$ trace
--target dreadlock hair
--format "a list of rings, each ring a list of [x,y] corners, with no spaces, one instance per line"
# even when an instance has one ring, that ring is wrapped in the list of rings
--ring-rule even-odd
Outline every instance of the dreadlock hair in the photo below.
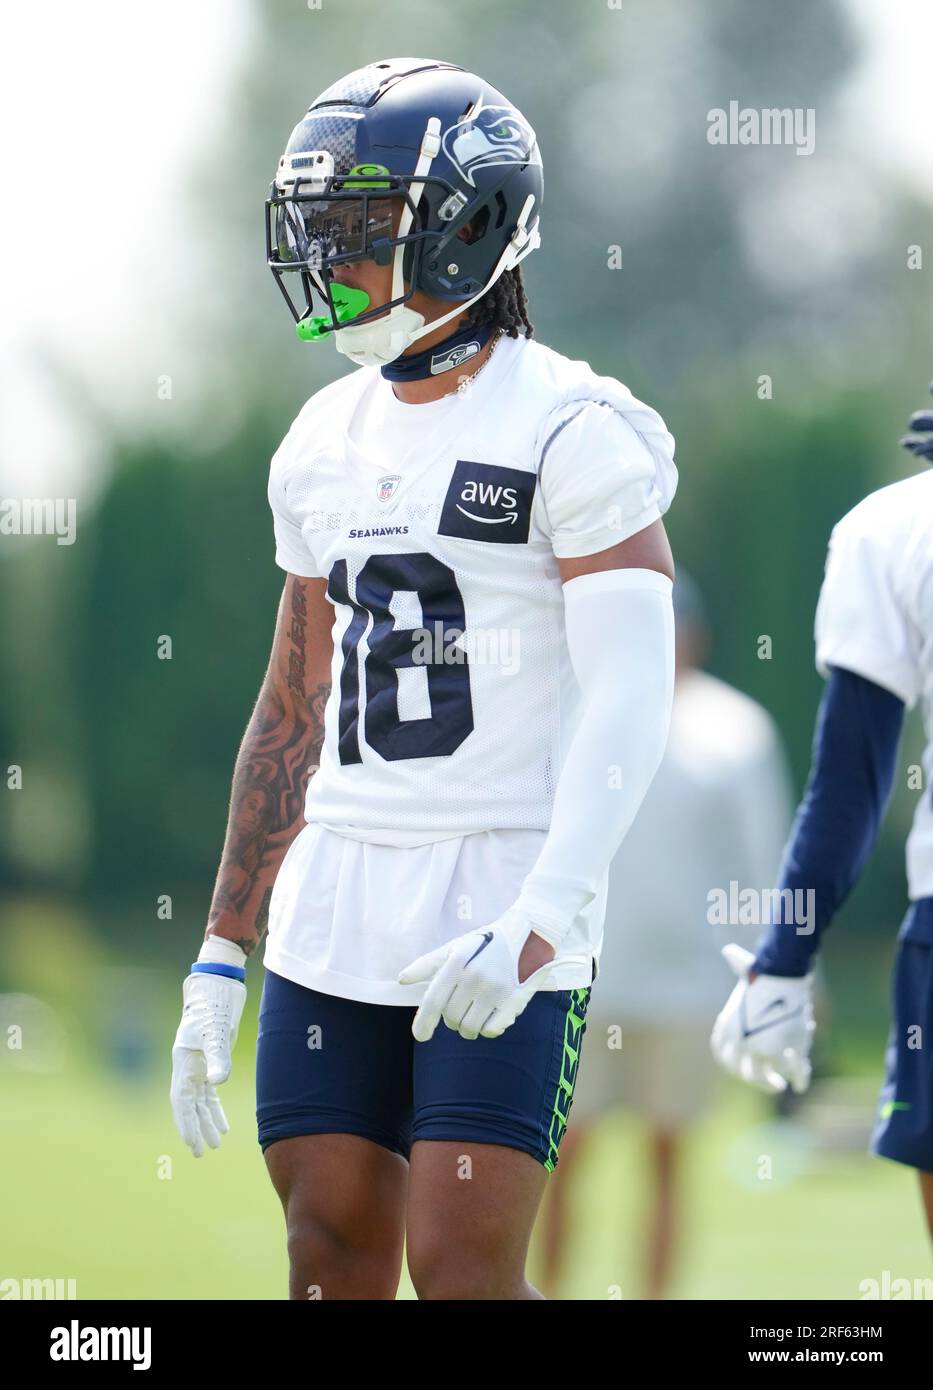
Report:
[[[489,290],[476,303],[463,327],[471,330],[491,323],[509,337],[516,338],[521,334],[528,338],[533,336],[534,328],[528,316],[527,299],[520,266],[516,266],[501,275]]]

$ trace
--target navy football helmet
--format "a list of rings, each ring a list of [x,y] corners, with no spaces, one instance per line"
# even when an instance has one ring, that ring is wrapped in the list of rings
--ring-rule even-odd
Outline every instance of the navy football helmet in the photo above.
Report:
[[[405,58],[373,63],[344,77],[317,98],[292,133],[279,164],[266,206],[267,261],[295,319],[299,337],[312,340],[333,336],[339,351],[365,365],[390,363],[412,343],[478,300],[501,275],[518,264],[539,245],[543,174],[535,133],[520,112],[499,92],[476,75],[442,61]],[[335,267],[369,258],[393,269],[390,299],[372,306],[366,294],[333,281]],[[407,303],[416,290],[453,304],[449,312],[428,324]],[[315,292],[323,302],[324,313],[315,313]],[[298,298],[288,291],[287,279],[294,283]],[[470,223],[468,239],[457,235]]]

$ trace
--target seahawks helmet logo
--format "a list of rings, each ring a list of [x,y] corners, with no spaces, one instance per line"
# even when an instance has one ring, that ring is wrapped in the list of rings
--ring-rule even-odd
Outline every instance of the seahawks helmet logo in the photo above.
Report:
[[[525,119],[512,107],[501,105],[480,108],[444,132],[442,147],[447,157],[468,184],[475,186],[474,173],[476,169],[516,163],[542,164],[534,131]]]

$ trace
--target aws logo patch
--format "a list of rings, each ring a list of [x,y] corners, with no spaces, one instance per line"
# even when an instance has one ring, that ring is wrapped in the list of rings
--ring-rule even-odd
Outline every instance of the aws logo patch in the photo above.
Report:
[[[527,544],[530,526],[531,509],[536,482],[535,474],[512,468],[458,460],[445,498],[437,534],[495,543],[514,544]]]

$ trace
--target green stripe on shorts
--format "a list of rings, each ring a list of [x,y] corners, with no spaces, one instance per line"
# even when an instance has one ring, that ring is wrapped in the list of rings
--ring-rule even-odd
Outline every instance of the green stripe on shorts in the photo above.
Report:
[[[549,1152],[544,1165],[548,1172],[553,1172],[556,1165],[559,1146],[566,1126],[575,1084],[585,1017],[590,991],[589,986],[571,991],[571,1001],[565,1016],[561,1069],[548,1134]]]

